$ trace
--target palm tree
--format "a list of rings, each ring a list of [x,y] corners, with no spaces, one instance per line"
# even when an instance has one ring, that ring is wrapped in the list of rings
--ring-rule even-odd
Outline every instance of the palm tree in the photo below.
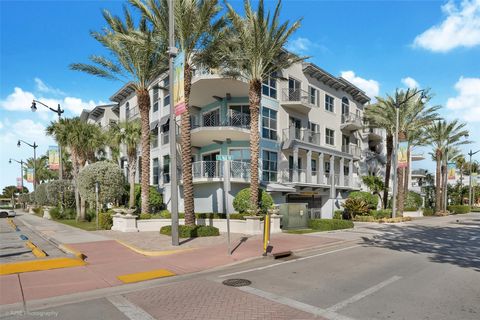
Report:
[[[265,12],[263,0],[259,0],[257,11],[252,10],[250,0],[244,0],[244,6],[245,16],[241,16],[227,3],[228,10],[227,15],[230,27],[228,37],[217,50],[220,66],[226,74],[236,77],[241,77],[247,80],[249,84],[249,105],[251,120],[250,124],[251,130],[250,146],[251,160],[251,206],[254,211],[258,211],[259,191],[259,143],[260,139],[259,132],[259,113],[261,101],[261,95],[262,81],[277,70],[287,68],[293,64],[304,60],[304,57],[299,57],[288,52],[283,49],[290,37],[300,26],[300,19],[291,24],[287,21],[281,25],[279,19],[281,2],[279,0],[272,16],[269,12]]]
[[[365,116],[371,126],[383,128],[387,131],[387,164],[385,176],[384,207],[386,207],[388,200],[388,194],[390,178],[393,149],[393,138],[395,134],[396,120],[396,109],[399,105],[399,125],[398,129],[399,135],[399,141],[408,141],[408,137],[412,134],[411,141],[415,143],[420,140],[419,134],[418,130],[430,124],[438,118],[437,110],[439,110],[441,106],[426,106],[431,97],[427,95],[426,101],[421,101],[420,97],[416,98],[411,98],[418,95],[418,89],[408,89],[407,91],[397,90],[394,96],[387,95],[386,98],[377,97],[377,103],[366,109]],[[400,214],[403,212],[404,198],[405,194],[404,169],[400,167],[397,171],[398,197],[398,210]]]
[[[221,10],[217,0],[180,0],[175,3],[175,30],[176,42],[184,56],[184,90],[186,110],[181,116],[181,144],[183,188],[185,219],[185,225],[195,225],[194,200],[194,194],[192,170],[192,156],[190,114],[190,98],[193,67],[199,67],[208,63],[221,38],[219,36],[224,24],[224,19],[213,20]],[[141,12],[153,25],[154,29],[162,33],[168,30],[168,2],[164,0],[160,2],[153,0],[130,0],[131,4],[138,8]]]
[[[119,124],[115,124],[111,126],[108,133],[109,139],[112,145],[117,146],[124,145],[126,150],[128,165],[130,186],[129,199],[129,207],[132,208],[135,206],[135,178],[137,162],[137,153],[139,144],[141,140],[141,124],[138,120],[132,121],[120,122]]]
[[[459,155],[455,160],[455,164],[457,169],[459,170],[460,174],[460,183],[463,187],[463,175],[466,163],[466,160],[464,156],[463,155]]]
[[[381,192],[384,190],[384,182],[377,176],[370,175],[366,176],[363,176],[362,179],[363,182],[367,187],[373,195],[377,195],[379,197],[380,203],[380,207],[383,207],[382,198]]]
[[[77,63],[70,65],[71,69],[85,72],[99,77],[121,81],[131,84],[135,91],[140,112],[142,134],[141,145],[142,158],[141,197],[142,207],[140,212],[149,212],[150,160],[150,122],[149,118],[150,106],[149,87],[152,81],[168,68],[166,51],[167,38],[165,34],[150,30],[145,19],[141,20],[137,28],[130,13],[125,8],[124,13],[125,17],[123,21],[118,17],[112,15],[104,9],[103,15],[108,25],[102,32],[92,32],[92,36],[108,50],[112,57],[111,59],[103,56],[91,56],[90,59],[94,64]]]
[[[47,181],[59,178],[58,177],[58,173],[55,171],[50,169],[48,165],[48,155],[45,155],[35,159],[31,158],[27,159],[26,163],[26,167],[30,169],[36,168],[35,175],[36,184],[38,185]],[[24,178],[27,179],[27,172],[24,173]]]
[[[441,212],[443,208],[442,196],[444,187],[442,181],[442,161],[445,155],[445,151],[451,150],[461,145],[470,143],[467,139],[469,132],[465,129],[466,123],[460,123],[456,120],[449,122],[445,120],[434,121],[426,130],[427,134],[427,141],[432,145],[434,158],[436,162],[436,181],[435,183],[436,189],[435,208],[437,213]]]

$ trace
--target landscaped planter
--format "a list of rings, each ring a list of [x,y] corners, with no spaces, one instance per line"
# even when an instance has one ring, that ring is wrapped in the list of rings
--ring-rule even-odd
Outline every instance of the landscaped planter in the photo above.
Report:
[[[423,217],[423,212],[420,210],[416,210],[418,211],[404,211],[403,214],[404,217]]]

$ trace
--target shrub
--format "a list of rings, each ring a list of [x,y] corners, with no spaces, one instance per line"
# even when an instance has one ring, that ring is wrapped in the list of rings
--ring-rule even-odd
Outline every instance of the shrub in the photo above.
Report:
[[[210,226],[191,226],[179,225],[179,237],[182,238],[203,237],[214,236],[218,236],[219,232],[218,228]],[[167,235],[171,235],[171,225],[165,226],[160,229],[160,234]]]
[[[344,203],[342,206],[345,208],[345,212],[347,217],[349,218],[353,218],[358,215],[367,215],[369,211],[368,205],[366,201],[360,198],[348,198]]]
[[[98,182],[100,186],[99,191],[99,203],[104,204],[115,201],[120,199],[124,193],[124,178],[123,173],[117,164],[105,161],[100,161],[87,166],[80,171],[78,179],[78,190],[83,198],[90,203],[95,203],[95,183]]]
[[[106,230],[110,230],[113,225],[113,218],[111,213],[109,212],[100,212],[99,215],[98,220],[99,218],[99,228]]]
[[[143,220],[146,219],[152,219],[152,214],[148,213],[142,213],[139,215],[139,219]]]
[[[42,183],[36,187],[35,196],[35,201],[37,205],[45,206],[49,205],[47,193],[47,185],[46,183]]]
[[[480,207],[472,207],[471,210],[471,212],[480,212]]]
[[[68,180],[53,180],[48,183],[46,189],[47,187],[47,194],[48,202],[52,205],[57,205],[61,204],[63,208],[75,208],[75,198],[74,187],[72,181]]]
[[[340,219],[341,221],[343,214],[343,210],[335,210],[334,213],[333,219]]]
[[[350,199],[360,199],[366,202],[369,210],[374,210],[377,208],[378,202],[378,197],[375,195],[370,194],[369,192],[359,191],[354,191],[356,192],[351,192],[348,197]]]
[[[246,188],[238,192],[234,199],[233,204],[234,209],[240,213],[247,213],[251,209],[250,192],[250,188]],[[262,195],[259,197],[260,201],[259,206],[262,213],[266,214],[268,209],[273,206],[273,200],[270,194],[260,188],[258,192]]]
[[[89,222],[94,221],[95,221],[96,217],[96,213],[94,209],[90,208],[89,207],[86,211],[85,218],[85,220]]]
[[[470,211],[470,207],[467,205],[450,205],[452,206],[448,206],[447,209],[449,211],[453,214],[462,214],[469,213]]]
[[[42,217],[43,215],[43,208],[41,207],[36,207],[34,208],[33,209],[33,210],[35,214],[36,215]]]
[[[357,216],[353,219],[356,221],[361,222],[374,222],[377,220],[372,216]]]
[[[404,207],[404,211],[417,211],[422,205],[422,199],[421,195],[415,192],[411,191],[409,191],[405,200]]]
[[[315,230],[324,231],[343,229],[353,228],[355,226],[354,225],[352,221],[335,219],[312,219],[314,220],[309,220],[308,225],[308,227]]]
[[[423,211],[423,216],[433,216],[434,214],[435,213],[433,208],[424,208]]]
[[[390,209],[384,209],[382,210],[372,210],[370,213],[371,216],[375,219],[390,218],[392,214],[392,210]]]
[[[163,202],[163,198],[162,194],[158,191],[156,187],[152,186],[150,186],[149,193],[150,213],[156,212],[160,210],[164,206]],[[141,208],[141,185],[136,183],[135,188],[135,204],[137,208]]]

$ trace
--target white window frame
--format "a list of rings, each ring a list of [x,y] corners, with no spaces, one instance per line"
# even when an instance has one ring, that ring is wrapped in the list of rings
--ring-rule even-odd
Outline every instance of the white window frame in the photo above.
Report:
[[[335,130],[327,127],[325,129],[325,144],[329,146],[335,146]],[[333,135],[331,138],[327,133],[327,129],[328,130],[332,131]],[[333,140],[333,144],[328,143],[327,140],[328,139],[329,139],[332,138]]]

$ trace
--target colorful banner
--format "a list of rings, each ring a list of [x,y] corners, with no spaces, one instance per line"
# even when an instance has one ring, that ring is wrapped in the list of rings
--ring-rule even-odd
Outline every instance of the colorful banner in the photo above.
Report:
[[[173,93],[174,91],[173,98],[173,102],[175,109],[175,115],[177,116],[183,114],[186,110],[185,98],[184,83],[184,66],[185,62],[184,61],[185,57],[183,52],[180,52],[174,59],[174,70]]]
[[[397,161],[397,168],[406,168],[408,165],[408,142],[406,141],[402,142],[399,142],[398,146],[397,155],[398,160]]]
[[[449,180],[455,180],[456,178],[456,168],[455,163],[448,163],[447,170],[448,181]]]
[[[23,179],[20,177],[18,177],[17,180],[17,189],[21,191],[23,190]]]
[[[59,168],[59,153],[58,146],[49,146],[48,153],[48,160],[49,168],[52,170],[58,170]]]
[[[27,168],[26,177],[27,182],[32,183],[33,183],[34,179],[34,170],[30,168]]]
[[[477,183],[478,179],[477,175],[478,175],[475,171],[474,173],[472,173],[470,178],[472,179],[471,184],[474,188],[475,187],[479,184]]]

